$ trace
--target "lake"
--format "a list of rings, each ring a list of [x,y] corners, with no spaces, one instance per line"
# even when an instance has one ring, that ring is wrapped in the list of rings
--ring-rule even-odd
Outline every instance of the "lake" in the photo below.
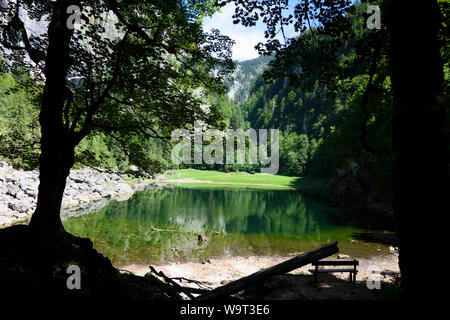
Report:
[[[357,257],[374,255],[385,245],[357,240],[357,235],[368,231],[358,225],[351,214],[295,191],[227,188],[192,188],[174,187],[136,192],[129,200],[119,202],[113,199],[104,207],[94,212],[68,218],[63,222],[66,230],[76,235],[90,238],[98,251],[110,258],[114,265],[139,264],[149,264],[171,262],[199,261],[214,257],[237,255],[241,256],[256,255],[285,255],[306,251],[331,241],[339,241],[340,252]],[[197,241],[200,234],[206,236],[207,241]]]

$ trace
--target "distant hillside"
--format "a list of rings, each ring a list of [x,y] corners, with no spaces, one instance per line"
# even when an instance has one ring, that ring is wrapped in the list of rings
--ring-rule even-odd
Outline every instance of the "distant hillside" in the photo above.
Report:
[[[236,63],[236,68],[233,75],[234,81],[226,84],[231,89],[228,93],[228,97],[230,101],[236,104],[240,104],[246,101],[249,97],[250,91],[257,78],[262,74],[264,70],[267,65],[272,59],[272,57],[265,56],[261,56],[254,59]]]

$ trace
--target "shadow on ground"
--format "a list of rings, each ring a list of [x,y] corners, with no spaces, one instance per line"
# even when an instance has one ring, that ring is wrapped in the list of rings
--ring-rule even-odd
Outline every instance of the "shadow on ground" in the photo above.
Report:
[[[378,243],[386,245],[398,246],[398,239],[396,234],[392,232],[387,232],[379,231],[381,232],[374,231],[372,232],[360,232],[354,233],[353,232],[352,237],[357,240],[368,242]]]
[[[355,283],[351,283],[347,280],[340,279],[332,274],[321,274],[317,285],[314,283],[312,275],[297,275],[287,274],[272,277],[265,281],[263,285],[249,289],[241,295],[242,298],[252,300],[345,300],[373,300],[377,299],[377,295],[373,291],[368,289],[366,281],[359,280]]]
[[[110,261],[95,250],[90,240],[74,237],[72,241],[42,242],[31,235],[26,225],[17,225],[0,230],[0,301],[17,299],[36,300],[107,300],[111,299],[126,300],[168,300],[173,299],[150,279],[127,274],[120,274],[118,270],[113,267]],[[81,273],[81,288],[77,290],[70,290],[67,284],[69,275],[67,271],[69,266],[79,266]]]

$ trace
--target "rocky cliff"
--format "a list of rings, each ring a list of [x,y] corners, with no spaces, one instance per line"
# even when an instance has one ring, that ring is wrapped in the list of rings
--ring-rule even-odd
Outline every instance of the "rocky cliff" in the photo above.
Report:
[[[336,174],[332,176],[326,185],[320,192],[320,196],[326,200],[331,202],[335,205],[340,207],[353,209],[357,214],[366,216],[368,218],[377,216],[377,220],[392,223],[394,216],[392,203],[393,199],[393,182],[390,175],[383,176],[375,170],[358,164],[354,162],[349,162],[344,166],[339,167]]]
[[[27,220],[33,212],[36,204],[39,181],[39,171],[29,171],[15,170],[5,162],[0,162],[0,226],[9,225],[18,222]],[[87,204],[94,200],[116,197],[133,194],[138,185],[132,185],[125,182],[123,178],[115,174],[102,173],[89,169],[82,169],[80,170],[72,170],[67,180],[63,201],[63,207],[67,208]]]

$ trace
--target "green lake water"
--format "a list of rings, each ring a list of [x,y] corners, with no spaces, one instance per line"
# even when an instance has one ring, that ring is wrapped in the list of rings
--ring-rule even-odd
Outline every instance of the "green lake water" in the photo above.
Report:
[[[309,250],[332,241],[339,241],[340,252],[357,257],[373,255],[385,250],[385,245],[357,240],[357,235],[365,232],[365,228],[357,227],[353,218],[347,213],[294,191],[223,188],[188,188],[176,187],[154,191],[150,190],[135,193],[130,199],[120,202],[113,200],[100,210],[87,214],[66,219],[63,224],[69,232],[92,240],[96,249],[111,259],[115,265],[123,265],[132,263],[143,264],[184,261],[197,261],[215,257],[234,255],[285,255]],[[208,241],[198,241],[198,234],[204,234]]]

